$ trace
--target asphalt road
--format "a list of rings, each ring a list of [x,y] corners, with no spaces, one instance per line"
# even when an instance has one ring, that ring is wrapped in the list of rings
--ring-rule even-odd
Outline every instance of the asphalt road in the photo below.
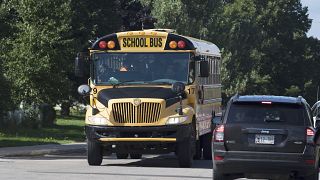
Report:
[[[114,156],[110,157],[110,156],[105,157],[101,166],[88,166],[85,155],[81,154],[67,154],[63,155],[51,155],[32,157],[22,157],[4,158],[0,159],[0,179],[18,179],[25,180],[29,179],[38,180],[51,180],[49,179],[62,180],[66,179],[69,180],[95,180],[99,179],[110,180],[147,180],[151,179],[168,180],[205,180],[212,179],[212,165],[211,161],[202,160],[200,161],[195,161],[193,168],[179,168],[177,160],[174,155],[164,155],[160,156],[148,155],[144,155],[142,159],[136,160],[129,159],[121,160],[116,159]]]
[[[0,180],[14,179],[25,180],[52,180],[101,180],[148,180],[152,179],[161,180],[205,180],[212,179],[212,165],[211,161],[203,160],[195,160],[192,168],[179,168],[177,160],[173,154],[157,156],[158,155],[144,155],[142,159],[135,160],[131,159],[120,160],[113,156],[106,156],[103,161],[102,166],[89,166],[87,163],[85,154],[76,153],[75,154],[51,155],[22,157],[0,158]]]

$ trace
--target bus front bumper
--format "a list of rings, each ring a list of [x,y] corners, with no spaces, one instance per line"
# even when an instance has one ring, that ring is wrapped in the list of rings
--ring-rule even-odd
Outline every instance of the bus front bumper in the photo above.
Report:
[[[150,126],[116,126],[100,126],[86,125],[85,128],[86,135],[89,140],[104,143],[110,143],[114,144],[119,143],[131,143],[129,142],[136,143],[136,142],[143,143],[153,142],[156,143],[172,143],[179,142],[187,140],[192,132],[192,127],[190,123],[186,125]]]

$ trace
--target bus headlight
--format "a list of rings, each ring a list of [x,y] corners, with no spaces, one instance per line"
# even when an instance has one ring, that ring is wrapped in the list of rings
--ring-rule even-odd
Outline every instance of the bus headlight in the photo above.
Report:
[[[104,117],[102,117],[90,116],[89,118],[88,116],[88,120],[91,124],[106,125],[108,120],[108,119]]]
[[[180,124],[188,120],[188,116],[180,116],[178,117],[169,117],[166,123],[167,125]]]

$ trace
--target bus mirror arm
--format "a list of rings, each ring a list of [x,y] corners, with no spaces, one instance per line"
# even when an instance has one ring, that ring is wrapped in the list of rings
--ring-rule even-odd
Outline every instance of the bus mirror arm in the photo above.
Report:
[[[178,106],[177,111],[179,115],[183,115],[183,111],[182,102],[182,96],[180,93],[178,96],[180,101],[179,102],[179,108]]]
[[[93,94],[89,94],[82,96],[82,97],[85,103],[89,105],[92,109],[92,115],[95,115],[99,113],[101,111],[99,109],[92,106],[88,100],[87,97],[89,97]]]
[[[182,101],[183,97],[182,96],[185,90],[185,84],[181,82],[174,82],[176,83],[172,84],[171,90],[178,95],[179,101],[180,101],[179,106],[176,111],[177,111],[179,115],[183,115],[182,106]]]

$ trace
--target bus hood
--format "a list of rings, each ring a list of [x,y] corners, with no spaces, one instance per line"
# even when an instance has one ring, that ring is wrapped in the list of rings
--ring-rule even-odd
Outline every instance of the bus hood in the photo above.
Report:
[[[108,105],[108,101],[112,99],[129,98],[149,98],[164,99],[166,102],[166,107],[168,107],[178,102],[179,102],[179,100],[178,95],[173,92],[170,88],[156,87],[118,87],[120,88],[116,88],[104,89],[100,91],[99,92],[97,97],[100,103],[107,107]],[[183,99],[185,99],[187,94],[183,94]]]

